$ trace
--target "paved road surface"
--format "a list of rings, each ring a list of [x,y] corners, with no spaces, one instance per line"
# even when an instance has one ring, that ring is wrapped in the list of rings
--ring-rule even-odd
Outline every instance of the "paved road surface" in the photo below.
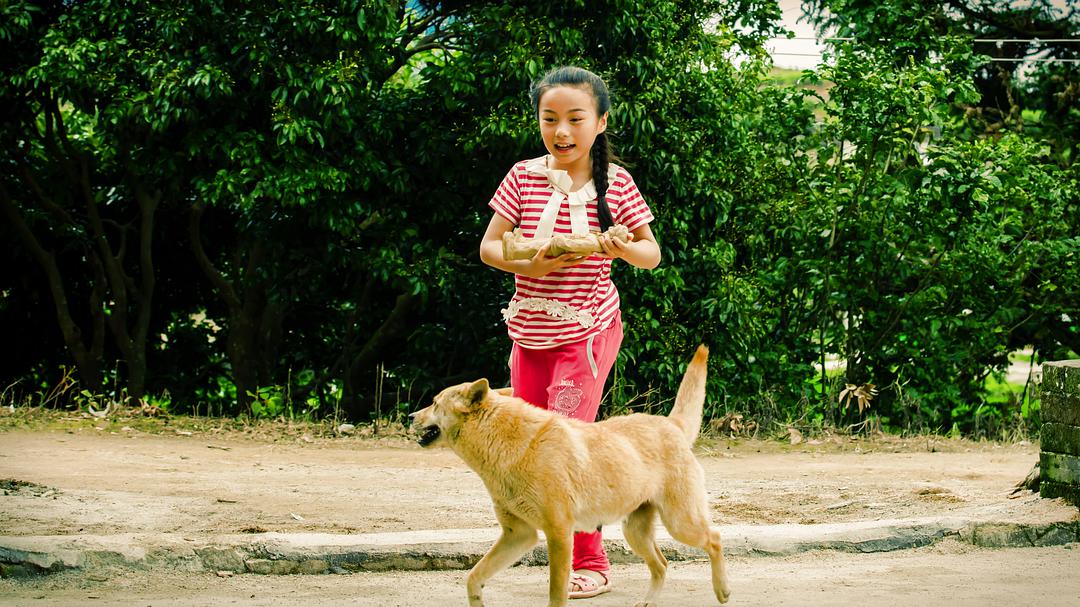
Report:
[[[978,549],[952,540],[934,546],[898,552],[867,554],[816,552],[781,558],[746,557],[728,558],[734,595],[729,605],[737,607],[766,606],[876,606],[965,607],[1006,606],[1075,607],[1080,604],[1080,544],[1042,548]],[[0,606],[50,607],[91,605],[95,607],[244,607],[267,606],[434,607],[465,605],[462,571],[283,576],[238,575],[228,578],[199,574],[121,572],[117,576],[69,574],[23,581],[0,580]],[[546,568],[517,566],[494,579],[486,590],[487,607],[520,607],[545,605]],[[702,562],[673,563],[662,604],[671,607],[701,607],[717,605],[708,586],[706,564]],[[572,607],[611,607],[632,605],[644,593],[648,575],[642,565],[620,565],[612,572],[617,589],[597,599],[571,602]]]

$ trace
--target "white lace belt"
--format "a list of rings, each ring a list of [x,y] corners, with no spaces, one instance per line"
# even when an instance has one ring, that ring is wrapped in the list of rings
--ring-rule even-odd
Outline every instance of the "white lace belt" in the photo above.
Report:
[[[522,310],[537,311],[542,312],[554,318],[577,321],[583,328],[590,328],[596,323],[596,319],[593,315],[574,308],[568,304],[554,300],[545,298],[531,297],[512,301],[509,306],[501,311],[504,321],[508,322]]]

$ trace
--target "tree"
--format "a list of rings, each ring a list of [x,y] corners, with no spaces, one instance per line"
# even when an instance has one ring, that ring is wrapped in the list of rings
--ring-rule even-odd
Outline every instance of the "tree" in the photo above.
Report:
[[[128,70],[117,46],[101,40],[68,46],[56,46],[68,12],[63,4],[15,2],[5,5],[10,20],[0,34],[18,49],[4,66],[4,162],[10,169],[0,191],[0,204],[14,231],[46,276],[59,327],[84,383],[92,390],[100,389],[106,327],[126,363],[127,394],[141,398],[146,386],[146,354],[155,284],[153,257],[156,213],[161,205],[174,202],[179,183],[168,177],[173,154],[158,155],[150,152],[165,134],[126,121],[111,102],[126,93],[108,74]],[[86,297],[86,305],[77,311],[71,309],[72,296]]]
[[[22,27],[40,51],[9,71],[12,99],[27,99],[11,129],[8,150],[21,164],[28,187],[10,188],[38,193],[39,202],[74,234],[85,223],[89,234],[77,236],[88,264],[80,273],[100,277],[92,282],[90,314],[95,328],[108,324],[128,368],[129,394],[140,397],[145,386],[145,357],[154,285],[154,217],[160,204],[191,207],[186,239],[172,229],[170,244],[188,240],[195,259],[223,302],[228,320],[227,352],[242,409],[259,386],[278,381],[272,364],[295,282],[305,266],[281,237],[366,239],[369,228],[400,218],[401,205],[383,205],[405,190],[405,157],[381,156],[405,130],[399,91],[387,86],[416,53],[429,52],[445,38],[438,33],[453,12],[421,17],[404,4],[351,2],[316,7],[300,2],[290,11],[256,5],[240,11],[215,3],[119,3],[100,1],[58,7],[35,28]],[[415,295],[415,271],[395,253],[398,233],[389,235],[385,249],[354,270],[375,275],[359,282],[377,293],[381,284],[410,291],[398,298],[403,311]],[[101,330],[95,332],[93,351],[84,355],[75,323],[61,314],[60,323],[90,390],[100,386]],[[36,202],[5,197],[5,207],[28,246],[45,267],[50,259],[28,217]],[[214,217],[236,222],[234,229],[215,232],[233,244],[220,251],[206,249],[201,220],[209,206],[222,209]],[[339,344],[364,364],[402,329],[375,331],[377,339]],[[66,171],[68,200],[58,203],[37,185],[48,163]],[[64,308],[66,280],[52,272],[57,309]],[[130,259],[128,234],[139,237],[138,260]],[[134,210],[135,216],[98,217],[108,205],[118,213]],[[16,3],[30,16],[41,13],[33,3]],[[339,249],[330,246],[319,254],[316,265]],[[82,201],[86,218],[72,215],[72,207]],[[20,158],[37,154],[41,167]],[[33,130],[43,142],[31,151]],[[294,221],[311,224],[311,230],[297,230]],[[135,204],[123,209],[125,192]],[[71,137],[69,123],[82,130]]]
[[[1067,42],[1078,26],[1076,11],[1048,2],[1001,4],[959,0],[941,3],[900,0],[886,4],[855,1],[806,2],[820,25],[844,40],[833,43],[837,66],[822,76],[837,81],[831,95],[838,111],[832,141],[857,149],[853,163],[837,162],[837,168],[864,164],[855,192],[875,191],[875,184],[891,184],[869,196],[889,201],[890,225],[918,225],[919,232],[903,239],[903,254],[891,258],[920,260],[936,277],[914,266],[907,270],[917,283],[890,293],[878,289],[872,300],[847,301],[844,320],[847,338],[848,382],[867,381],[860,358],[876,358],[877,380],[906,386],[909,403],[939,399],[949,407],[921,407],[935,423],[949,422],[942,409],[963,417],[983,408],[987,370],[1006,368],[1010,351],[1033,344],[1037,355],[1051,359],[1074,356],[1080,346],[1075,292],[1078,219],[1075,154],[1078,137],[1076,104],[1070,101],[1077,77],[1075,46]],[[873,241],[861,241],[848,255],[872,263],[845,278],[885,286],[899,277],[883,276],[879,269],[895,272],[905,264],[889,263],[890,256],[868,258]],[[910,100],[935,89],[938,101],[929,113],[910,115]],[[882,153],[894,163],[875,166],[871,157]],[[833,191],[846,192],[839,169]],[[891,215],[911,204],[907,220]],[[890,134],[911,139],[887,144]],[[999,38],[1010,40],[999,45],[980,41]],[[853,320],[870,321],[868,333]],[[917,144],[921,158],[912,157],[912,143]],[[859,57],[879,57],[864,65]],[[877,307],[878,321],[867,311]],[[858,334],[878,335],[866,341]],[[861,221],[848,229],[863,229]]]
[[[1039,131],[1011,128],[990,133],[978,116],[981,62],[945,38],[901,54],[856,42],[835,48],[833,64],[804,77],[829,82],[828,95],[770,84],[763,41],[777,32],[778,6],[767,0],[684,2],[302,2],[238,7],[212,0],[161,3],[90,0],[78,3],[8,2],[1,34],[20,50],[3,56],[3,117],[2,234],[19,240],[0,252],[18,265],[0,277],[0,320],[26,345],[64,343],[67,353],[10,372],[41,383],[42,374],[74,358],[88,390],[98,391],[116,358],[129,395],[171,393],[173,410],[329,415],[332,408],[355,420],[407,409],[447,384],[481,376],[505,382],[508,342],[499,312],[511,294],[511,278],[480,264],[476,246],[491,213],[484,205],[513,161],[543,153],[526,95],[530,81],[555,64],[580,64],[603,75],[614,93],[608,131],[655,213],[664,263],[653,273],[616,266],[627,336],[615,373],[613,405],[661,410],[682,373],[678,363],[700,341],[713,347],[710,415],[737,409],[752,415],[855,421],[837,410],[838,381],[814,368],[830,353],[848,362],[845,381],[882,387],[874,408],[891,424],[971,424],[983,396],[981,377],[1020,339],[1035,339],[1044,352],[1066,352],[1076,339],[1076,213],[1077,180],[1066,143],[1045,151]],[[57,332],[40,330],[48,300]],[[897,19],[917,13],[898,0]]]
[[[1034,0],[1030,2],[988,2],[980,0],[890,0],[883,2],[860,0],[806,0],[803,4],[820,30],[838,38],[854,38],[859,44],[889,48],[902,61],[909,57],[924,58],[944,50],[957,38],[967,41],[973,51],[992,59],[975,70],[974,80],[980,99],[968,106],[969,118],[985,133],[1022,130],[1051,143],[1058,163],[1071,164],[1077,155],[1080,138],[1080,106],[1077,102],[1080,86],[1080,43],[1076,42],[1080,24],[1080,10],[1075,6],[1053,0]]]

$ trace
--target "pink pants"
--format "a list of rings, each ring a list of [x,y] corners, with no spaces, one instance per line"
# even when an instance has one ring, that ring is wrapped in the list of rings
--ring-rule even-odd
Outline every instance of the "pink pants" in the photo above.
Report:
[[[617,315],[610,326],[590,339],[550,349],[539,350],[524,348],[514,343],[510,360],[511,384],[515,395],[533,404],[565,416],[587,422],[595,421],[607,378],[617,356],[623,337],[621,316]],[[601,531],[579,532],[574,535],[573,568],[607,572],[610,565],[602,544]]]

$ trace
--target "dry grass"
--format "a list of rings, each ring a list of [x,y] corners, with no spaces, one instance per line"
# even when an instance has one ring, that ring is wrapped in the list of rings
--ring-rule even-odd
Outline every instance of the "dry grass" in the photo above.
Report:
[[[178,416],[157,413],[150,415],[136,408],[124,407],[112,409],[105,414],[79,410],[57,410],[34,407],[9,408],[4,406],[0,411],[0,432],[17,430],[73,432],[89,430],[110,433],[136,432],[163,435],[169,434],[227,436],[265,440],[312,441],[340,438],[397,441],[409,439],[407,429],[399,422],[383,422],[353,426],[341,424],[336,425],[330,420],[314,422],[280,419],[267,420],[263,419]]]
[[[336,425],[330,420],[310,422],[298,420],[175,416],[128,407],[110,409],[107,413],[78,410],[60,410],[37,407],[6,407],[0,407],[0,433],[18,430],[55,432],[75,432],[88,431],[110,433],[135,432],[162,435],[170,434],[244,438],[273,442],[286,441],[321,442],[331,440],[347,440],[399,444],[414,441],[405,425],[398,421],[382,421],[376,424]],[[765,432],[752,425],[739,427],[739,431],[732,432],[730,425],[706,423],[696,448],[702,456],[720,456],[731,448],[749,448],[765,453],[809,452],[832,453],[978,452],[1012,444],[1021,448],[1032,444],[1026,440],[999,442],[928,434],[899,436],[881,432],[855,433],[829,428],[797,433],[799,440],[782,425],[776,424],[771,432]]]

